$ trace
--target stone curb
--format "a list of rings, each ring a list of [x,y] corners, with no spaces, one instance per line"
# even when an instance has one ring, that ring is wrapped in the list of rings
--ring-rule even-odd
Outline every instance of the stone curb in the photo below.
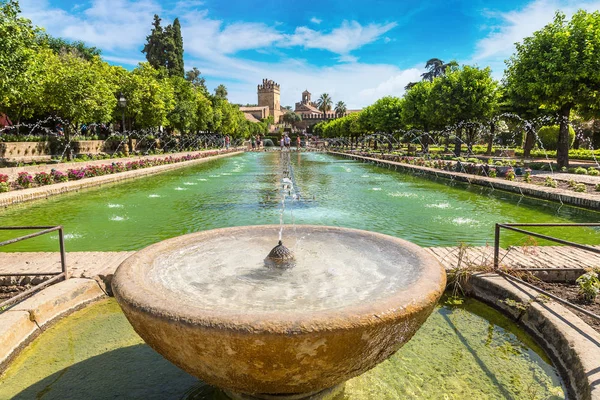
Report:
[[[482,273],[473,275],[469,282],[467,290],[470,295],[500,310],[520,323],[536,340],[553,360],[566,384],[569,398],[585,400],[600,400],[600,334],[564,306],[554,301],[540,301],[540,293],[516,282],[495,274]],[[525,305],[524,310],[508,305],[501,300],[510,299]]]
[[[348,158],[392,166],[398,169],[420,172],[430,176],[440,177],[483,186],[492,187],[493,189],[505,191],[556,202],[589,209],[596,211],[600,210],[600,196],[596,196],[584,193],[568,192],[561,189],[534,185],[520,182],[514,182],[502,180],[495,178],[483,177],[464,173],[441,170],[433,168],[414,165],[345,153],[330,151],[327,153]]]
[[[94,279],[72,278],[51,286],[9,309],[0,315],[0,374],[6,368],[11,360],[28,344],[54,322],[65,316],[106,295]]]
[[[14,204],[47,198],[52,196],[106,184],[124,181],[160,173],[199,164],[220,158],[232,156],[242,153],[241,151],[235,151],[199,159],[152,167],[129,171],[72,181],[27,189],[12,191],[4,193],[0,193],[0,207],[7,207]],[[81,167],[85,167],[86,163],[81,163]]]

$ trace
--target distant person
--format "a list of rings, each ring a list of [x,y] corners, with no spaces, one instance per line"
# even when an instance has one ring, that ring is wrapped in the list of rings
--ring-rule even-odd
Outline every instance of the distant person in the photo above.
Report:
[[[291,140],[289,136],[286,134],[284,137],[284,141],[285,147],[289,149],[291,144]]]
[[[298,151],[300,151],[301,145],[301,140],[300,136],[297,136],[297,147]]]
[[[256,142],[254,136],[251,139],[251,146],[252,150],[255,150],[256,148]]]
[[[1,113],[0,114],[0,129],[7,127],[9,127],[13,125],[7,114]]]
[[[229,149],[230,143],[230,139],[229,135],[226,135],[225,138],[225,145],[226,149]]]
[[[281,150],[283,150],[285,146],[285,143],[283,135],[280,140],[280,146]]]

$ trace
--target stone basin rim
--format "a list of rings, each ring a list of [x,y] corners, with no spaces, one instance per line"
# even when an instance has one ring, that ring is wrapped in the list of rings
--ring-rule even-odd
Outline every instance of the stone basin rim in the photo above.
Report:
[[[204,238],[233,235],[248,231],[273,234],[274,239],[281,226],[277,225],[251,225],[216,229],[192,233],[158,242],[139,251],[123,262],[118,268],[112,283],[115,296],[121,304],[158,318],[210,329],[228,329],[229,331],[296,334],[320,331],[335,331],[381,323],[409,316],[422,309],[429,307],[445,289],[445,271],[440,263],[422,248],[408,241],[391,236],[369,231],[347,228],[316,225],[295,225],[295,234],[313,231],[323,231],[343,234],[348,233],[357,234],[398,245],[411,252],[420,263],[420,276],[410,285],[383,298],[366,302],[362,304],[323,310],[298,312],[275,311],[256,315],[249,311],[239,313],[183,306],[178,302],[161,295],[154,287],[150,289],[143,284],[144,269],[152,264],[157,257],[167,252],[199,242]],[[270,249],[265,249],[265,255]]]

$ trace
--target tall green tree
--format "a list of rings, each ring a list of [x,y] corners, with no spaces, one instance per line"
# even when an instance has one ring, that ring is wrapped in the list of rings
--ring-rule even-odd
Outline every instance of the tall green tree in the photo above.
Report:
[[[175,76],[184,77],[183,50],[183,43],[179,21],[177,18],[174,23],[175,24],[166,26],[164,29],[162,37],[162,41],[165,51],[164,58],[165,56],[165,66],[170,76]]]
[[[201,71],[197,67],[193,67],[191,70],[186,71],[185,75],[185,79],[191,83],[194,87],[200,89],[207,98],[209,93],[206,86],[206,82],[205,78],[201,76]]]
[[[476,67],[465,66],[447,72],[444,76],[434,79],[431,91],[431,108],[435,113],[436,120],[442,125],[451,125],[463,122],[481,122],[489,120],[497,108],[500,94],[497,83],[492,77],[490,68],[481,69]],[[456,127],[455,154],[460,156],[463,129],[460,125]],[[469,147],[473,144],[476,128],[472,124],[467,129],[465,141]]]
[[[600,59],[600,12],[590,13],[580,10],[568,21],[563,13],[557,11],[554,21],[516,45],[516,52],[506,63],[505,82],[517,95],[536,103],[541,107],[558,113],[560,129],[558,134],[557,161],[559,168],[569,166],[569,128],[571,111],[576,108],[583,110],[586,114],[599,115],[600,105],[600,69],[597,64]]]
[[[344,115],[347,111],[347,109],[346,104],[342,101],[338,101],[336,104],[335,108],[335,112],[337,116],[344,116]]]
[[[168,37],[161,25],[161,18],[155,14],[154,16],[153,27],[150,34],[146,39],[146,43],[142,51],[142,53],[146,54],[146,59],[151,66],[155,68],[167,67],[167,63],[166,54],[167,50],[166,42]]]
[[[29,20],[20,16],[21,11],[17,1],[9,1],[0,3],[0,111],[9,112],[11,107],[22,108],[23,104],[29,101],[28,87],[35,83],[37,77],[34,72],[38,46],[36,42],[36,35],[38,31]]]
[[[43,101],[48,112],[66,119],[76,126],[82,123],[101,122],[111,122],[113,111],[117,104],[115,94],[117,90],[114,68],[108,64],[103,62],[97,57],[88,62],[75,53],[64,53],[53,58],[46,58],[48,78],[45,83],[43,93]]]
[[[133,123],[136,129],[152,128],[169,125],[168,116],[175,107],[175,95],[173,86],[169,80],[164,75],[164,69],[162,72],[154,68],[148,63],[140,63],[137,68],[125,75],[120,87],[127,99],[126,115]]]
[[[421,140],[423,151],[427,151],[430,140],[429,133],[431,129],[436,127],[435,111],[432,106],[431,91],[433,83],[426,80],[417,83],[404,94],[404,103],[402,109],[402,119],[405,125],[409,129],[415,129],[423,131],[423,136]]]
[[[375,132],[384,132],[390,134],[392,134],[403,126],[402,116],[403,100],[397,97],[387,96],[376,101],[370,108],[370,117],[372,120]]]
[[[226,88],[225,85],[221,84],[216,88],[215,89],[215,97],[218,99],[223,100],[227,100],[228,93]]]
[[[458,63],[454,60],[446,63],[440,59],[436,58],[432,58],[427,61],[425,67],[428,71],[421,75],[423,80],[428,80],[426,81],[432,82],[436,77],[440,77],[444,75],[449,68],[458,67]]]
[[[325,114],[330,111],[331,111],[333,102],[329,94],[325,93],[323,93],[319,98],[317,101],[317,105],[319,110]]]
[[[183,41],[179,19],[175,17],[172,27],[171,33],[174,46],[172,51],[168,51],[167,58],[168,68],[171,76],[175,76],[184,77],[184,52]]]
[[[50,35],[45,33],[38,36],[38,42],[43,46],[51,49],[58,54],[66,52],[74,53],[90,62],[95,57],[101,55],[101,50],[95,47],[89,47],[84,42],[76,41],[71,42],[61,38],[53,37]]]

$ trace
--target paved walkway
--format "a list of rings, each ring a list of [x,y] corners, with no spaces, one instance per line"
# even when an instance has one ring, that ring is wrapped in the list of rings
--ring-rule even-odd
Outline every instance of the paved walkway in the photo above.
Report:
[[[571,247],[561,246],[532,246],[530,247],[511,247],[507,249],[500,249],[500,265],[515,268],[575,268],[582,269],[600,267],[600,254]],[[492,266],[494,250],[493,246],[482,246],[480,247],[433,247],[426,249],[431,253],[443,264],[446,269],[450,269],[460,266]],[[599,249],[600,246],[591,246]]]
[[[574,248],[562,246],[539,246],[535,247],[514,247],[500,250],[501,265],[517,268],[584,268],[600,267],[600,254]],[[72,278],[94,278],[98,276],[112,275],[120,264],[135,252],[68,252],[67,257],[67,264]],[[60,258],[59,253],[42,252],[23,252],[21,253],[0,253],[0,274],[11,273],[28,273],[60,272]],[[443,264],[446,269],[451,269],[457,266],[491,266],[493,262],[493,247],[489,246],[479,247],[433,247],[426,249],[432,254]]]
[[[94,278],[101,275],[104,276],[113,274],[119,264],[135,252],[68,252],[66,258],[67,264],[71,277],[84,278]],[[61,272],[60,253],[46,252],[17,252],[15,253],[0,253],[0,274],[13,273],[36,273],[57,272]]]

